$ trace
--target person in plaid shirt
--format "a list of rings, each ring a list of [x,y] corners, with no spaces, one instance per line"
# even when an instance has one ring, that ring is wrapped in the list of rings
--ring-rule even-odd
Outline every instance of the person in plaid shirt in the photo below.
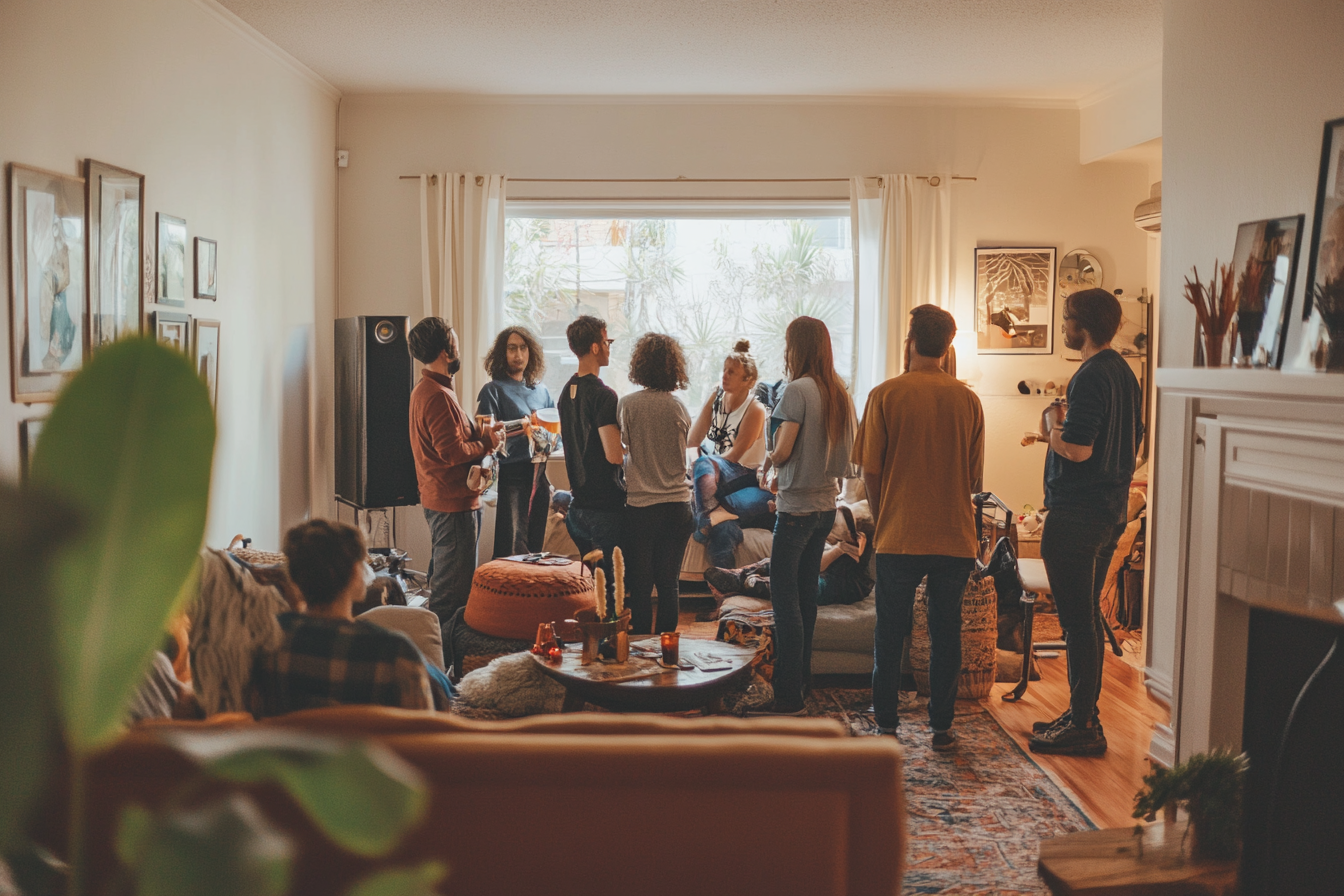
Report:
[[[342,523],[314,519],[293,528],[286,534],[283,547],[290,577],[308,605],[305,613],[283,613],[278,617],[284,635],[277,651],[259,655],[253,681],[251,709],[258,718],[305,709],[344,704],[370,704],[413,709],[434,709],[435,703],[426,662],[409,637],[352,617],[352,605],[366,593],[366,549],[360,531]]]

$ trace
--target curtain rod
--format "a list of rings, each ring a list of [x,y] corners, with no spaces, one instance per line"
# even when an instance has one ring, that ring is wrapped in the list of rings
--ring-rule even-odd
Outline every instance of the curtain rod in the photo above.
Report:
[[[675,178],[630,178],[618,179],[594,178],[508,178],[509,182],[518,183],[524,182],[531,183],[797,183],[848,182],[850,178],[831,177],[825,178],[692,178],[680,176]],[[917,176],[917,179],[929,181],[931,185],[936,186],[942,181],[938,175],[931,176]],[[976,181],[978,177],[951,175],[951,180]],[[399,179],[419,179],[421,175],[401,175]],[[430,175],[431,183],[437,183],[437,175]],[[869,176],[880,180],[882,176]]]

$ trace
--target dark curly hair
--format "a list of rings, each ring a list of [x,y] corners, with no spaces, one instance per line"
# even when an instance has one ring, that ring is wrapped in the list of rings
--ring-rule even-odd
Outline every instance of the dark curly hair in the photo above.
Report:
[[[528,351],[528,361],[523,373],[523,381],[530,389],[542,380],[545,369],[544,350],[532,332],[525,327],[519,326],[512,326],[506,328],[499,333],[484,359],[484,369],[492,379],[507,379],[510,375],[508,364],[508,340],[515,333],[523,340]]]
[[[293,527],[285,534],[282,550],[287,559],[289,576],[309,605],[326,606],[334,602],[349,584],[355,572],[356,564],[365,560],[367,552],[362,534],[358,529],[344,523],[319,519],[315,519]]]
[[[679,342],[673,336],[657,333],[646,333],[636,341],[630,360],[629,379],[631,383],[654,391],[671,392],[687,388],[688,376],[685,358]]]
[[[412,328],[408,335],[408,345],[411,355],[417,360],[425,364],[433,363],[444,351],[448,352],[450,359],[456,357],[453,341],[454,330],[442,317],[428,317],[423,319]]]
[[[587,356],[591,351],[592,346],[603,338],[603,332],[607,329],[606,321],[591,315],[581,315],[569,324],[566,330],[567,342],[572,352],[579,358]]]
[[[1101,346],[1111,342],[1121,326],[1123,314],[1120,304],[1114,295],[1105,289],[1095,288],[1073,293],[1066,298],[1064,313],[1066,319],[1072,318],[1080,328],[1087,332],[1095,345]]]

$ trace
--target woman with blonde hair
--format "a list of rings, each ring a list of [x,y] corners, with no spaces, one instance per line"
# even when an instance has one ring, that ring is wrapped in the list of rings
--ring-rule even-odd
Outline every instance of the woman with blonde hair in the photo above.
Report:
[[[809,317],[794,318],[786,330],[785,364],[788,383],[772,415],[772,447],[765,460],[767,472],[776,469],[777,514],[771,556],[771,586],[775,623],[776,663],[773,676],[774,702],[761,711],[767,714],[803,715],[805,690],[810,685],[810,665],[822,555],[835,520],[839,482],[847,467],[856,428],[853,402],[835,369],[829,331],[823,321]]]
[[[693,464],[693,504],[696,540],[706,544],[711,566],[733,568],[734,550],[742,540],[742,526],[756,524],[766,528],[773,520],[768,519],[770,494],[759,487],[758,470],[765,456],[766,409],[752,394],[759,374],[747,339],[739,339],[724,361],[720,385],[709,396],[688,436],[687,447],[700,449],[703,453]]]

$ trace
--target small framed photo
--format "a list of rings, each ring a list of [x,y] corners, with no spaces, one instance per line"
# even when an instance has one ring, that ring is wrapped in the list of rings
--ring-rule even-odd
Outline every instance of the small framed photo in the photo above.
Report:
[[[1279,368],[1282,364],[1304,220],[1303,214],[1289,217],[1244,223],[1239,226],[1234,252],[1233,265],[1237,301],[1236,338],[1232,351],[1232,366]]]
[[[126,334],[141,332],[143,303],[141,263],[144,239],[143,217],[144,175],[87,158],[84,165],[88,214],[89,338],[91,354]]]
[[[976,271],[977,345],[980,354],[1049,354],[1053,352],[1056,251],[1055,247],[993,247],[975,249]]]
[[[217,300],[217,244],[215,240],[197,237],[194,240],[194,268],[195,278],[194,297],[212,300]]]
[[[190,338],[191,334],[191,317],[183,313],[156,311],[153,315],[153,325],[156,340],[189,355],[191,346]]]
[[[25,403],[53,401],[65,379],[82,367],[87,349],[88,300],[85,231],[85,180],[12,163],[9,167],[9,236],[11,372],[12,400]]]
[[[45,422],[45,418],[30,418],[20,422],[20,469],[21,481],[25,482],[29,479],[32,459],[39,435]]]
[[[220,331],[220,321],[198,319],[194,319],[194,332],[193,336],[195,367],[207,384],[212,405],[216,404],[218,389]]]
[[[157,287],[156,300],[159,304],[184,308],[186,295],[186,276],[185,272],[187,233],[185,220],[158,212],[157,217]]]

